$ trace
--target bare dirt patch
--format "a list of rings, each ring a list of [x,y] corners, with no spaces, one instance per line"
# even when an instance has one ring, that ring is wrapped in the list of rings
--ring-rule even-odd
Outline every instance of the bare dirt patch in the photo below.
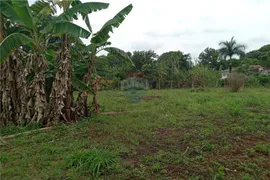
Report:
[[[156,132],[156,136],[161,137],[166,137],[174,135],[174,134],[177,135],[181,136],[184,135],[184,131],[183,129],[179,129],[165,128],[159,128]]]
[[[141,99],[145,101],[150,101],[156,99],[161,99],[161,96],[146,96]]]

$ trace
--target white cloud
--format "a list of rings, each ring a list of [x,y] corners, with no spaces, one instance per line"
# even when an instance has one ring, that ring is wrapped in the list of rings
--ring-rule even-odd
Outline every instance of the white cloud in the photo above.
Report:
[[[257,49],[270,42],[270,15],[269,10],[270,4],[270,0],[177,0],[169,0],[165,1],[149,0],[116,0],[112,1],[106,0],[97,0],[99,1],[111,3],[108,9],[93,13],[89,15],[92,24],[94,32],[98,31],[106,21],[111,18],[124,7],[131,3],[133,4],[133,10],[126,18],[119,28],[114,30],[110,40],[113,46],[121,48],[126,51],[132,51],[145,48],[145,50],[151,49],[155,50],[158,54],[168,51],[178,49],[187,53],[192,53],[192,56],[196,56],[208,46],[214,48],[218,48],[218,43],[222,40],[229,40],[233,35],[239,43],[243,43],[247,45],[249,50]],[[82,20],[74,22],[86,28]],[[87,2],[91,0],[81,0]]]

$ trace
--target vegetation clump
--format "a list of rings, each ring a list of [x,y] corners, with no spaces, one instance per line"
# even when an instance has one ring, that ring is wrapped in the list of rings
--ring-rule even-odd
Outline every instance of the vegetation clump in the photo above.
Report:
[[[227,81],[227,85],[233,93],[234,92],[239,92],[241,87],[243,87],[245,83],[246,78],[245,75],[237,73],[233,73],[229,74],[229,75],[226,81]]]
[[[82,169],[86,169],[92,176],[93,177],[97,177],[99,176],[106,171],[107,171],[112,167],[120,162],[120,158],[109,151],[104,149],[88,149],[90,150],[80,151],[75,153],[71,156],[67,158],[67,162],[69,167],[73,167],[77,169],[77,170]]]

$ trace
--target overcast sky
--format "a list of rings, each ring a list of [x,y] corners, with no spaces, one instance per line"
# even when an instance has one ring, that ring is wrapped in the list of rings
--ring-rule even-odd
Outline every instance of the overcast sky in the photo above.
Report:
[[[207,47],[218,48],[218,43],[222,40],[229,40],[233,35],[239,43],[245,43],[248,47],[248,51],[260,48],[262,46],[270,43],[270,0],[165,0],[109,0],[99,0],[99,2],[107,2],[111,4],[108,9],[93,13],[89,15],[94,32],[98,31],[104,23],[112,17],[123,8],[132,3],[134,8],[117,30],[116,28],[110,39],[112,46],[118,47],[126,51],[143,50],[147,50],[151,49],[155,51],[160,55],[164,52],[174,50],[180,50],[186,53],[191,53],[192,57],[196,57],[202,51]],[[86,28],[83,21],[76,21],[76,23]],[[81,0],[84,2],[95,1],[93,0]],[[89,42],[88,40],[83,42]]]

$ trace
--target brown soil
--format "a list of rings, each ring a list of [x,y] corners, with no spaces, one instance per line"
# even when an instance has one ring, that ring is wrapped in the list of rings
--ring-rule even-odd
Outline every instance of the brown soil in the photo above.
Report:
[[[141,99],[145,101],[150,101],[155,99],[159,99],[162,97],[160,96],[146,96]]]

